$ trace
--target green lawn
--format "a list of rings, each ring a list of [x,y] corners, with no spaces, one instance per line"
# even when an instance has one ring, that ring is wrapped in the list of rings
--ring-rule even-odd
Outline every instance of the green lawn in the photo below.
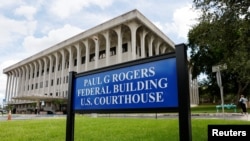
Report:
[[[94,118],[82,116],[76,116],[75,123],[75,141],[169,141],[179,141],[178,119],[164,119],[142,118]],[[66,118],[61,118],[59,119],[28,120],[22,120],[0,121],[0,140],[3,141],[65,141],[66,125]],[[204,119],[192,119],[192,133],[193,141],[207,141],[207,125],[212,124],[249,124],[250,126],[250,121],[226,120]]]

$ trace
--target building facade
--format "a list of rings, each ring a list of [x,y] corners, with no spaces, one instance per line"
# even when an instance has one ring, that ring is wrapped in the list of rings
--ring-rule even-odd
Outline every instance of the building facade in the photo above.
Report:
[[[55,45],[47,49],[21,61],[3,70],[3,73],[7,75],[7,81],[5,98],[8,105],[12,105],[16,110],[17,113],[30,112],[34,111],[36,107],[42,111],[48,111],[52,112],[65,110],[65,107],[61,106],[66,104],[68,93],[68,75],[70,71],[74,71],[78,73],[116,64],[124,62],[152,56],[163,54],[175,51],[175,44],[153,24],[137,10],[133,10],[88,30]],[[192,104],[199,104],[197,81],[190,78],[190,99]]]

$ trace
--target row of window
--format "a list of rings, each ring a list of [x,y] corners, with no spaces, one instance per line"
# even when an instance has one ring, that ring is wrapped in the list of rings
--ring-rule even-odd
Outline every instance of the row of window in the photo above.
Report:
[[[59,78],[57,78],[56,83],[56,85],[59,85],[63,83],[63,84],[68,83],[68,76],[67,76],[63,78],[63,82],[61,82],[61,77]],[[27,86],[27,90],[31,90],[38,89],[38,83],[34,83],[36,84],[32,84]],[[50,86],[53,86],[54,84],[54,79],[51,79],[50,84]],[[45,87],[48,87],[49,85],[48,79],[46,82],[45,80]],[[40,82],[40,84],[39,88],[43,88],[44,84],[43,86],[43,82]]]
[[[103,59],[106,58],[106,50],[103,50],[99,52],[99,59]],[[110,56],[112,56],[116,55],[116,47],[112,47],[111,49],[110,47]],[[124,53],[128,51],[128,47],[127,43],[126,43],[122,45],[122,52]],[[95,53],[91,53],[93,54],[90,54],[89,59],[90,57],[89,62],[92,62],[96,60],[95,57]],[[84,55],[81,59],[81,64],[85,64],[86,58]],[[69,61],[68,61],[66,63],[65,61],[65,66],[64,70],[65,69],[69,68]],[[30,77],[35,78],[35,73],[33,73],[32,76],[29,74],[28,75],[28,79],[32,78]],[[58,71],[62,70],[62,68],[61,64],[59,64],[57,69]],[[77,66],[77,59],[75,59],[74,62],[74,66]],[[52,74],[55,70],[55,66],[52,66]],[[42,69],[41,74],[42,77],[44,74],[44,69]],[[47,73],[48,75],[50,70],[49,68],[49,66],[46,71]],[[39,77],[39,71],[36,72],[36,77]]]

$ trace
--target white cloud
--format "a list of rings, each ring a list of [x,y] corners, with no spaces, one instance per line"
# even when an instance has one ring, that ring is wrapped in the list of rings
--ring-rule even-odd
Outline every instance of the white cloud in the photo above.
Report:
[[[173,21],[165,24],[166,29],[165,30],[166,33],[169,34],[177,34],[178,39],[179,38],[182,38],[186,40],[187,40],[187,34],[188,32],[194,24],[198,23],[197,22],[196,18],[198,18],[198,16],[199,12],[192,9],[190,4],[186,5],[186,6],[175,10],[173,16]]]
[[[61,29],[56,29],[49,31],[47,35],[40,38],[37,38],[33,36],[28,36],[24,39],[23,46],[26,50],[27,52],[31,52],[28,54],[33,54],[43,50],[47,48],[52,46],[53,45],[69,38],[83,31],[83,30],[77,27],[74,27],[70,25],[67,24],[63,26],[65,27],[59,28]]]
[[[21,0],[4,0],[0,2],[0,7],[5,7],[14,5],[22,3],[21,2]]]
[[[35,7],[29,6],[21,6],[17,8],[14,13],[17,15],[23,16],[29,20],[32,20],[34,15],[35,15],[37,11]]]
[[[51,2],[50,5],[50,11],[57,16],[63,19],[68,17],[73,14],[77,13],[82,10],[82,9],[87,7],[93,4],[93,5],[97,5],[99,7],[103,9],[104,8],[112,4],[113,0],[79,0],[53,0],[52,4]]]
[[[11,42],[16,40],[22,36],[28,35],[33,33],[36,27],[36,22],[34,21],[19,21],[12,19],[7,18],[1,15],[0,16],[0,41],[1,47],[5,47],[2,45],[5,45]]]

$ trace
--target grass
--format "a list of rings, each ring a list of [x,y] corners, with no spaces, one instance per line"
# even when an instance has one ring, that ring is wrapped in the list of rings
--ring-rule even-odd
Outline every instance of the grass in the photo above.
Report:
[[[93,118],[82,116],[76,116],[75,123],[75,132],[74,136],[76,141],[179,141],[179,127],[177,119],[170,119],[136,118]],[[0,140],[5,141],[65,141],[66,127],[66,121],[65,117],[60,119],[54,119],[32,120],[22,120],[0,121]],[[192,119],[192,135],[193,141],[207,141],[207,126],[210,124],[248,124],[250,125],[249,121],[232,120],[204,119]]]

